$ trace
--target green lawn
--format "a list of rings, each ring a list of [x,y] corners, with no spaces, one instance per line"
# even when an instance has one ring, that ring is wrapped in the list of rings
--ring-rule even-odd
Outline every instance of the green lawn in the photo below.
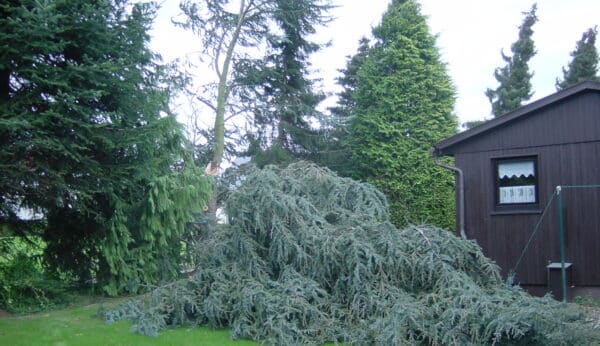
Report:
[[[48,312],[38,314],[0,318],[0,345],[54,345],[58,346],[79,345],[215,345],[256,345],[256,343],[247,340],[231,341],[229,330],[213,330],[206,328],[181,328],[162,331],[158,337],[147,337],[129,332],[130,323],[120,322],[109,325],[97,317],[92,316],[98,311],[100,304],[92,304],[86,306]]]

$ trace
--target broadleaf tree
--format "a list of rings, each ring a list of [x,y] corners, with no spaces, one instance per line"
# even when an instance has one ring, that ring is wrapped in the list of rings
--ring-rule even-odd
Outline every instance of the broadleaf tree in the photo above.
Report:
[[[191,30],[201,38],[202,46],[198,48],[202,53],[204,58],[208,57],[215,74],[217,81],[214,87],[213,93],[201,94],[196,95],[198,100],[211,109],[214,113],[214,123],[210,137],[212,143],[208,144],[212,152],[209,170],[213,174],[217,174],[221,167],[225,152],[226,120],[235,115],[235,107],[231,101],[231,97],[237,85],[232,77],[233,67],[241,60],[247,58],[249,53],[257,50],[269,31],[268,20],[273,12],[274,5],[273,1],[251,0],[232,1],[228,0],[183,0],[180,5],[185,17],[184,22],[178,23],[182,27]],[[212,211],[216,210],[216,200],[212,200],[211,207]]]
[[[227,147],[238,150],[225,141],[229,133],[236,130],[235,120],[239,114],[245,113],[252,106],[236,103],[233,96],[240,93],[245,87],[233,77],[234,67],[239,66],[240,62],[259,52],[270,31],[270,19],[276,8],[274,1],[254,0],[183,0],[180,5],[186,20],[177,24],[194,32],[201,39],[202,45],[200,49],[203,59],[208,58],[216,76],[216,82],[203,86],[203,90],[195,95],[196,99],[209,108],[214,114],[214,125],[208,129],[193,129],[199,133],[204,132],[205,142],[195,148],[212,156],[205,171],[210,175],[219,175]],[[214,223],[219,203],[219,191],[215,188],[208,204],[207,213],[202,217],[209,225]],[[196,155],[197,161],[206,161],[200,158]]]
[[[492,106],[492,114],[497,117],[509,112],[521,106],[523,102],[529,100],[532,95],[532,87],[530,81],[533,75],[529,70],[528,64],[531,58],[536,54],[534,41],[532,37],[533,33],[533,27],[538,19],[536,15],[537,6],[535,3],[529,12],[525,12],[523,21],[519,28],[518,40],[511,45],[512,56],[508,56],[501,52],[502,58],[506,63],[505,67],[497,68],[494,72],[494,76],[500,85],[495,89],[488,88],[485,93],[489,100]]]
[[[119,0],[68,0],[28,1],[2,2],[0,11],[0,155],[0,222],[23,235],[41,235],[47,244],[45,254],[47,262],[54,270],[73,273],[81,280],[96,280],[110,295],[125,291],[137,292],[140,286],[176,276],[182,227],[210,190],[209,181],[185,163],[183,131],[168,108],[169,96],[174,85],[168,70],[148,48],[148,31],[157,6],[150,4],[133,4]],[[29,224],[19,211],[31,208],[44,219],[33,228],[19,226]],[[167,188],[178,181],[192,187],[186,192]]]
[[[438,141],[455,133],[457,129],[457,118],[452,114],[455,98],[455,91],[435,43],[435,36],[430,33],[425,16],[421,15],[419,3],[412,0],[396,0],[391,3],[383,16],[381,24],[373,29],[374,42],[356,74],[356,88],[352,92],[352,118],[347,139],[351,154],[349,171],[342,173],[371,183],[384,192],[389,200],[392,221],[398,226],[426,222],[449,228],[454,226],[453,174],[434,165],[429,149]]]
[[[576,44],[576,49],[570,53],[572,59],[566,70],[563,66],[563,77],[561,81],[557,79],[556,82],[556,86],[557,90],[562,90],[583,81],[600,81],[600,76],[598,76],[598,68],[599,56],[596,47],[597,28],[595,27],[589,29],[583,33],[582,38]]]

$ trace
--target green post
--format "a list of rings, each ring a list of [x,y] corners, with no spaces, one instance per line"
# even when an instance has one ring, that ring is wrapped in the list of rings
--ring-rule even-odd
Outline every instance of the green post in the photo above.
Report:
[[[563,207],[563,204],[561,190],[562,190],[561,186],[556,186],[557,198],[557,202],[559,225],[559,236],[560,250],[561,270],[562,292],[562,301],[565,302],[567,301],[566,273],[565,264],[565,255],[564,232]]]

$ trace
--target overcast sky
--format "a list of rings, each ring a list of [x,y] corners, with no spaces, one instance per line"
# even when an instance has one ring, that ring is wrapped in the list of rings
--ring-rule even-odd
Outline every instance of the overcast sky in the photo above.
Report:
[[[535,1],[525,0],[420,0],[422,11],[427,17],[431,33],[438,35],[437,43],[444,61],[457,90],[456,114],[462,122],[490,117],[490,104],[483,92],[489,87],[494,88],[498,85],[493,75],[494,68],[504,65],[499,50],[510,53],[510,46],[517,38],[519,26],[523,18],[522,12],[528,11]],[[571,52],[584,31],[600,23],[600,0],[538,0],[538,20],[533,29],[537,54],[530,62],[530,69],[534,71],[533,84],[534,95],[532,101],[555,92],[555,79],[562,76],[562,67],[568,64]],[[331,46],[313,56],[313,67],[316,71],[315,76],[323,79],[322,86],[326,91],[333,92],[338,90],[335,84],[335,77],[339,75],[337,70],[345,66],[346,57],[355,53],[358,41],[363,36],[370,36],[371,28],[378,24],[390,0],[332,0],[337,7],[331,12],[335,20],[326,27],[319,30],[318,40],[324,42],[331,41]],[[174,28],[169,19],[178,13],[178,0],[165,0],[155,23],[152,46],[167,60],[189,56],[201,46],[198,39],[182,30]]]

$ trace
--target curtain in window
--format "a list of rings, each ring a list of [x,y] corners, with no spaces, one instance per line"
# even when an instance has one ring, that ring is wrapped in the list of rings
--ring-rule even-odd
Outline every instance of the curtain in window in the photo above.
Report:
[[[518,186],[504,187],[500,187],[499,191],[500,193],[499,197],[499,201],[501,204],[524,203],[535,203],[535,185],[530,185],[528,186]]]
[[[514,176],[518,177],[525,176],[525,177],[534,176],[534,161],[520,161],[518,162],[505,162],[498,164],[498,175],[500,179],[508,177],[509,178]]]

